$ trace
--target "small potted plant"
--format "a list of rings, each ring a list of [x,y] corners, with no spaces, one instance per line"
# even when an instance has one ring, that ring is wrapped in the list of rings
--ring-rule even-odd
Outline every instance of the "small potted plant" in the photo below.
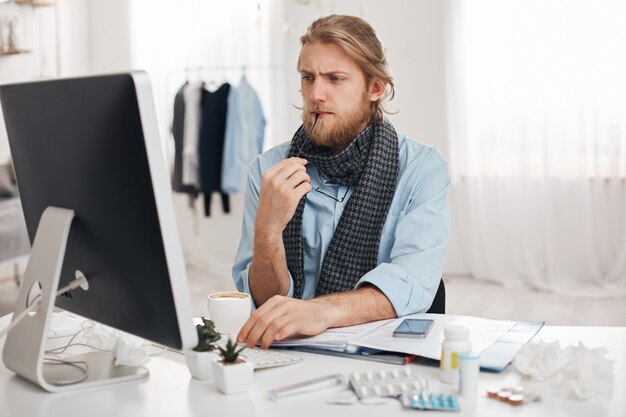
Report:
[[[225,348],[218,347],[221,359],[215,359],[212,363],[214,379],[219,391],[225,394],[235,394],[245,392],[248,390],[252,383],[254,368],[253,364],[242,357],[239,354],[246,346],[238,348],[236,343],[229,338]]]
[[[215,343],[222,337],[215,329],[214,323],[208,319],[202,318],[203,324],[196,325],[198,337],[198,344],[193,350],[187,351],[185,356],[189,370],[194,378],[202,380],[212,377],[212,367],[211,363],[219,357],[215,351],[216,347]]]

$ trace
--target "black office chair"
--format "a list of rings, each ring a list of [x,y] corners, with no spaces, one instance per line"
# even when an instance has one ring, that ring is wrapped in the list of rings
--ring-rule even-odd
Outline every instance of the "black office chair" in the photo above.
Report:
[[[443,279],[441,279],[440,283],[432,304],[427,313],[445,314],[445,287]]]

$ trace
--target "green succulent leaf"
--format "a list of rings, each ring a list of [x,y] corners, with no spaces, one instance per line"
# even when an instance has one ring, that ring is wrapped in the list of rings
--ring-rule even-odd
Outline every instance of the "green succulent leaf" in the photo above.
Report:
[[[240,352],[244,350],[245,346],[237,348],[237,343],[232,341],[234,340],[229,338],[225,347],[226,348],[218,347],[219,351],[224,363],[233,363],[237,361]]]
[[[203,323],[202,325],[198,324],[196,327],[198,338],[198,345],[192,350],[200,352],[210,352],[216,349],[216,347],[214,343],[218,341],[221,337],[220,333],[215,330],[214,323],[210,320],[202,317]]]

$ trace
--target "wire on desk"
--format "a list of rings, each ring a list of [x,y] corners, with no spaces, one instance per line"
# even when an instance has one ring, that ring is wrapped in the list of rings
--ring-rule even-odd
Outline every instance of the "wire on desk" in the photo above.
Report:
[[[73,380],[69,380],[63,381],[55,380],[55,384],[60,385],[69,385],[78,383],[83,381],[88,378],[89,372],[89,364],[85,361],[73,361],[57,358],[49,358],[44,357],[44,361],[43,364],[48,365],[65,365],[74,367],[80,370],[83,374],[78,378]],[[79,366],[79,364],[85,365],[83,367]]]
[[[0,333],[0,338],[1,338],[22,321],[28,314],[32,312],[40,306],[41,300],[41,294],[38,294],[33,300],[29,306],[16,316],[14,316],[12,322],[4,329]],[[88,290],[88,285],[87,280],[82,273],[78,276],[66,286],[58,290],[56,294],[57,297],[62,294],[73,290],[79,287],[83,288],[84,290]]]

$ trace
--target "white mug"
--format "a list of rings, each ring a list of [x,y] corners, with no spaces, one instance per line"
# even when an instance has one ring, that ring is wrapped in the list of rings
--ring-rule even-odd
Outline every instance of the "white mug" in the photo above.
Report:
[[[251,314],[251,299],[249,294],[238,292],[221,292],[208,295],[208,307],[209,317],[215,325],[215,329],[221,334],[226,335],[236,336]]]

